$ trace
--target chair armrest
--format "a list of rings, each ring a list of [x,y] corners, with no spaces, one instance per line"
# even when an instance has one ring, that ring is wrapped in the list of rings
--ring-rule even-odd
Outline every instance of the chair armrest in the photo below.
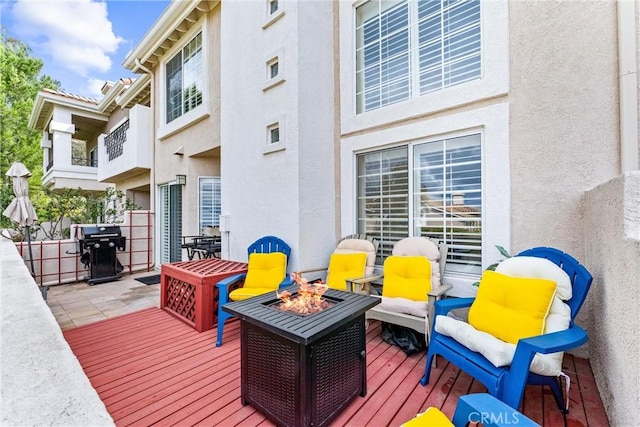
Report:
[[[279,285],[278,288],[279,290],[285,287],[292,286],[294,283],[293,279],[288,275],[287,276]]]
[[[470,422],[477,422],[482,421],[483,425],[487,427],[496,427],[516,425],[522,427],[531,427],[539,425],[521,413],[486,392],[461,396],[458,401],[452,421],[456,425],[466,425]]]
[[[219,310],[225,303],[229,302],[229,291],[231,286],[242,280],[246,277],[246,273],[242,273],[240,274],[234,275],[223,279],[216,283],[216,287],[218,288],[218,298]]]
[[[216,283],[216,287],[217,287],[221,290],[224,288],[228,289],[231,285],[236,283],[238,281],[245,278],[246,277],[246,273],[242,273],[240,274],[234,275],[223,279]]]
[[[378,280],[384,277],[383,275],[369,275],[371,276],[366,276],[358,278],[348,279],[346,281],[347,287],[349,291],[354,292],[354,285],[360,285],[360,291],[364,291],[364,293],[369,294],[370,292],[370,288],[369,284],[374,281]]]
[[[445,285],[442,285],[436,288],[432,288],[431,291],[426,294],[430,297],[436,297],[436,298],[441,296],[446,292],[450,290],[453,286],[449,284]]]
[[[321,268],[309,269],[303,270],[299,270],[294,273],[303,274],[312,272],[325,271],[329,268],[328,267],[325,267]]]
[[[436,301],[435,306],[435,316],[440,315],[446,315],[450,311],[454,309],[461,308],[469,307],[473,302],[476,298],[452,298],[450,299],[440,300]]]
[[[505,386],[505,402],[515,408],[519,405],[529,373],[529,367],[536,353],[548,354],[566,350],[576,347],[586,342],[588,338],[585,330],[575,325],[566,330],[519,340],[517,344],[513,360],[509,370],[509,384]]]
[[[433,330],[433,326],[435,319],[435,302],[439,300],[445,293],[454,286],[447,284],[432,289],[427,295],[428,300],[427,303],[427,318],[428,324],[427,333],[429,338]]]
[[[516,350],[516,356],[521,345],[522,347],[532,352],[545,354],[554,353],[571,349],[580,346],[588,341],[588,337],[586,331],[577,325],[573,325],[567,330],[546,334],[519,340]]]

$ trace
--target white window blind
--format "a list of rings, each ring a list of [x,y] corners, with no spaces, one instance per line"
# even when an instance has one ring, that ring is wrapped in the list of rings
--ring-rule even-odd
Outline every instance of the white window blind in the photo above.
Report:
[[[427,236],[449,244],[449,256],[447,262],[447,270],[459,273],[477,274],[481,272],[482,259],[481,254],[482,199],[481,180],[481,138],[479,134],[419,144],[413,146],[413,213],[414,235]]]
[[[199,229],[201,230],[206,226],[219,226],[219,219],[221,211],[221,190],[220,177],[199,177]]]
[[[203,69],[202,33],[199,33],[178,53],[166,63],[166,122],[168,123],[190,111],[203,103],[202,95],[204,78]]]
[[[409,195],[408,191],[409,177],[407,147],[391,149],[363,154],[358,156],[358,203],[358,214],[357,220],[359,233],[364,233],[379,240],[378,263],[391,254],[393,244],[402,238],[408,236],[409,230]]]
[[[357,156],[357,230],[380,240],[379,265],[390,254],[396,241],[408,236],[423,236],[446,242],[450,248],[446,271],[467,274],[479,274],[481,270],[482,189],[481,184],[481,138],[480,133],[466,136],[429,142],[419,142],[400,147],[361,154]]]
[[[358,113],[368,111],[469,81],[481,77],[481,53],[480,0],[443,0],[409,1],[371,0],[356,9],[356,97]]]

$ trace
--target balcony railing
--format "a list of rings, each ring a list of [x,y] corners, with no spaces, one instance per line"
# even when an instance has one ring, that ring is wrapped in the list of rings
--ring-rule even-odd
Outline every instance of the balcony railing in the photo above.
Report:
[[[130,122],[131,121],[127,120],[107,136],[105,137],[104,142],[109,161],[113,160],[123,154],[123,146],[126,141],[127,135],[126,131],[129,129]]]

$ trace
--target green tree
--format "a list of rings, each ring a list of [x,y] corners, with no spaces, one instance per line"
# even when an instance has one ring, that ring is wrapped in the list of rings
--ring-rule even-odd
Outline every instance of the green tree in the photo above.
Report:
[[[41,60],[32,56],[32,50],[20,40],[7,36],[3,27],[0,33],[0,158],[0,177],[2,184],[0,188],[0,208],[4,209],[13,198],[12,184],[10,180],[5,180],[5,173],[14,161],[20,161],[33,173],[29,181],[30,187],[30,195],[37,210],[43,197],[40,190],[43,171],[42,164],[42,150],[39,143],[41,137],[40,133],[33,129],[29,129],[27,125],[34,101],[38,92],[44,88],[57,89],[61,86],[59,82],[46,75],[39,76],[44,64]],[[10,221],[4,215],[0,215],[0,227],[11,227]]]
[[[105,191],[98,193],[87,193],[78,188],[76,189],[67,188],[57,192],[45,189],[44,193],[46,197],[41,210],[40,222],[50,222],[51,227],[41,228],[47,239],[56,240],[70,237],[70,229],[62,227],[63,219],[66,218],[70,219],[72,224],[109,223],[119,223],[123,221],[123,212],[129,210],[141,209],[127,197],[123,191],[108,187]]]

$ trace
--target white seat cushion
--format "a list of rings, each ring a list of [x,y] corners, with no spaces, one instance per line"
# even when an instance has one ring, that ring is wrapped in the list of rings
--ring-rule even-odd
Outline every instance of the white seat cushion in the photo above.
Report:
[[[394,312],[407,314],[425,318],[427,317],[427,303],[423,301],[414,301],[406,298],[396,297],[391,298],[382,296],[381,298],[381,302],[378,306],[379,308]]]
[[[542,258],[534,257],[516,256],[502,261],[495,270],[500,273],[513,276],[522,277],[544,278],[554,280],[557,284],[557,291],[545,322],[545,334],[565,330],[569,327],[571,319],[571,308],[564,302],[572,297],[572,288],[571,281],[567,273],[551,261]],[[515,351],[516,345],[504,342],[486,333],[477,330],[467,323],[447,316],[436,316],[435,330],[444,335],[452,337],[458,342],[473,351],[480,353],[496,367],[511,365]],[[562,371],[563,352],[548,354],[536,354],[531,366],[531,371],[540,375],[551,376],[559,375]]]
[[[527,256],[516,256],[511,258],[506,259],[498,264],[495,271],[506,275],[518,277],[541,278],[555,281],[557,285],[557,295],[561,300],[566,301],[572,298],[572,287],[571,280],[567,273],[551,261],[543,258]]]
[[[448,336],[452,338],[472,351],[482,354],[487,360],[497,367],[507,366],[511,364],[515,353],[516,345],[502,341],[487,333],[477,330],[467,323],[450,317],[440,315],[436,317],[435,326],[435,330],[439,333]],[[546,355],[536,354],[531,365],[531,371],[538,374],[548,376],[558,376],[562,371],[562,353]]]

